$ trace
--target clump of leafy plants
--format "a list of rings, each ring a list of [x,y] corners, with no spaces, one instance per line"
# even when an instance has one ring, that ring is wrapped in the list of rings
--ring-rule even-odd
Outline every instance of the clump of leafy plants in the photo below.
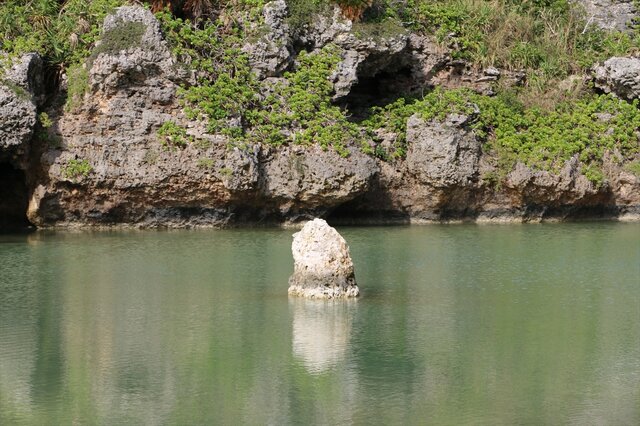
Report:
[[[584,73],[595,63],[612,56],[625,55],[640,49],[640,38],[637,33],[625,33],[601,30],[590,22],[577,5],[570,5],[567,0],[511,1],[499,1],[449,0],[435,1],[409,0],[403,13],[404,19],[416,31],[434,34],[439,41],[453,49],[454,57],[464,59],[480,66],[495,66],[506,69],[527,71],[527,91],[521,91],[520,96],[533,105],[541,98],[540,94],[553,89],[559,81],[570,75]]]
[[[86,66],[81,64],[77,64],[70,67],[67,72],[68,79],[67,88],[67,97],[65,109],[72,112],[76,110],[78,106],[82,103],[85,93],[89,85],[89,75]]]
[[[53,124],[53,122],[49,116],[46,112],[41,112],[38,116],[38,120],[41,126],[46,129],[50,128]]]
[[[187,130],[172,121],[167,121],[161,125],[157,132],[163,147],[167,150],[184,148],[191,142],[193,142],[193,137],[187,134]]]
[[[71,179],[75,179],[79,177],[86,177],[92,172],[93,168],[86,159],[71,159],[66,164],[62,171],[64,177]]]
[[[210,158],[202,157],[204,158],[199,158],[197,164],[199,168],[206,169],[212,169],[214,166],[214,160]]]
[[[163,14],[161,18],[166,33],[172,42],[174,53],[194,68],[198,76],[198,84],[184,88],[180,95],[184,104],[186,114],[191,119],[207,119],[209,132],[225,134],[235,146],[259,142],[278,146],[286,143],[305,144],[317,143],[324,148],[332,147],[343,156],[348,156],[348,145],[366,145],[359,126],[349,122],[344,112],[330,101],[333,89],[329,78],[340,60],[339,52],[336,46],[327,46],[320,51],[312,54],[301,52],[296,69],[283,75],[285,81],[274,83],[259,81],[251,71],[248,56],[240,50],[242,30],[237,28],[228,29],[219,21],[210,23],[201,28],[195,27],[188,22]]]

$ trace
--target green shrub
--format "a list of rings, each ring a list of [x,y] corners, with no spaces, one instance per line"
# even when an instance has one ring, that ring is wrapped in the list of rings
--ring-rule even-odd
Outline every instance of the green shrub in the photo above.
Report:
[[[53,122],[50,118],[48,114],[46,112],[42,112],[38,115],[38,119],[41,126],[46,129],[50,128],[53,124]]]
[[[299,56],[297,69],[284,74],[285,81],[272,84],[258,81],[250,68],[248,56],[241,51],[242,39],[242,29],[233,29],[224,37],[220,36],[225,32],[222,22],[212,22],[201,28],[194,27],[189,22],[174,18],[167,14],[159,14],[164,29],[170,40],[174,53],[183,61],[195,69],[199,77],[197,85],[185,87],[180,94],[187,116],[191,119],[205,119],[208,123],[208,132],[225,134],[235,146],[259,142],[277,146],[288,143],[303,144],[317,143],[324,149],[332,147],[341,155],[348,156],[348,144],[366,146],[359,126],[349,122],[344,112],[331,103],[333,88],[329,78],[340,60],[340,53],[335,46],[327,46],[317,53],[309,54],[303,51]]]
[[[188,143],[193,142],[193,137],[187,134],[187,130],[171,121],[167,121],[161,125],[157,132],[161,142],[161,145],[166,149],[177,149],[186,147]]]
[[[288,8],[288,19],[287,19],[289,26],[295,30],[299,30],[311,23],[311,20],[316,16],[320,14],[329,14],[331,11],[330,3],[326,0],[288,0],[286,1]]]
[[[93,169],[91,165],[86,160],[70,159],[62,171],[63,176],[69,179],[74,179],[80,177],[86,177],[90,174]]]
[[[605,177],[601,167],[595,164],[590,164],[585,166],[584,166],[582,170],[582,174],[598,188],[600,188],[604,185],[605,181]]]
[[[86,91],[87,91],[89,83],[89,77],[87,69],[84,65],[72,65],[67,72],[68,79],[67,86],[67,97],[65,109],[72,112],[76,110],[78,106],[82,103]]]
[[[89,59],[89,65],[102,53],[109,54],[116,54],[121,51],[140,46],[144,34],[146,30],[146,26],[141,22],[120,22],[116,27],[104,33],[101,38],[100,42],[93,50]]]
[[[452,47],[454,57],[466,59],[481,66],[495,66],[511,70],[522,69],[527,71],[529,84],[532,93],[523,92],[533,104],[538,97],[538,93],[553,89],[558,81],[572,74],[586,72],[594,63],[610,57],[628,54],[640,49],[640,39],[638,35],[604,31],[593,25],[589,25],[585,17],[565,0],[501,1],[449,0],[433,1],[409,0],[402,19],[410,23],[414,30],[434,34],[439,41]]]
[[[212,169],[214,165],[214,163],[213,159],[209,158],[199,158],[197,164],[199,168],[208,169]]]
[[[625,165],[624,169],[632,173],[636,176],[640,178],[640,160],[635,160]]]

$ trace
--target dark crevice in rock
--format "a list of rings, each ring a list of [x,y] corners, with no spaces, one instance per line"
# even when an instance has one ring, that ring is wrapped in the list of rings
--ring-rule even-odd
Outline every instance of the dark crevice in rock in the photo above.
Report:
[[[340,100],[341,105],[352,113],[352,118],[356,121],[365,119],[370,108],[376,106],[383,106],[394,102],[401,97],[406,96],[407,89],[412,85],[413,80],[410,68],[406,67],[396,71],[388,71],[384,70],[372,76],[361,77],[358,82],[351,90],[349,95]]]
[[[410,215],[406,212],[387,208],[383,206],[389,206],[389,201],[387,195],[378,191],[370,191],[338,206],[330,211],[326,216],[326,221],[332,225],[360,225],[367,226],[371,225],[400,224],[410,224]],[[372,203],[376,205],[376,209],[370,207]]]
[[[28,197],[28,192],[26,182],[26,177],[24,171],[13,167],[10,163],[0,163],[0,230],[19,230],[29,228],[31,225],[27,219]]]
[[[352,121],[359,122],[369,117],[371,107],[382,107],[394,102],[400,98],[412,98],[425,89],[424,79],[417,76],[415,72],[414,60],[408,52],[404,51],[390,58],[384,56],[372,55],[359,65],[356,72],[358,81],[352,87],[347,95],[336,100],[336,104],[348,111]]]

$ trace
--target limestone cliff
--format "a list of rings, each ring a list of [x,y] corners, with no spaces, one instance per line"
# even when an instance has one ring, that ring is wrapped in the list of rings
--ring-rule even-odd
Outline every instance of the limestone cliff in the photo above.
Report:
[[[295,222],[313,217],[361,223],[409,222],[463,220],[513,220],[520,221],[590,217],[637,218],[640,213],[640,178],[625,167],[630,158],[620,159],[614,148],[604,160],[604,181],[598,186],[581,174],[582,162],[574,156],[555,172],[536,170],[519,162],[498,182],[491,178],[499,166],[473,130],[474,112],[449,114],[443,120],[426,120],[416,114],[406,121],[406,156],[394,160],[364,153],[358,146],[348,146],[344,153],[314,145],[231,144],[228,137],[207,127],[204,121],[187,117],[177,94],[181,86],[194,85],[197,77],[174,56],[153,14],[142,7],[122,7],[105,20],[103,34],[128,28],[138,37],[122,50],[99,46],[80,72],[85,74],[87,89],[71,104],[62,102],[71,95],[62,89],[46,106],[42,106],[37,56],[25,57],[0,85],[0,177],[5,179],[1,186],[14,188],[4,198],[1,213],[13,217],[28,204],[28,221],[37,227],[98,226],[182,227]],[[270,84],[286,84],[283,73],[294,68],[301,46],[313,53],[330,44],[340,47],[340,60],[332,77],[333,103],[352,110],[355,118],[371,97],[386,97],[396,92],[415,93],[437,87],[467,86],[481,93],[491,93],[494,83],[518,85],[523,78],[515,71],[491,69],[472,69],[452,58],[449,51],[429,37],[404,31],[373,37],[358,34],[353,23],[341,17],[337,10],[296,31],[288,27],[286,2],[277,0],[264,7],[262,36],[244,45],[257,79]],[[596,72],[598,82],[626,99],[638,99],[637,83],[628,73],[611,70],[624,60],[609,62]],[[165,123],[178,123],[180,132],[163,137],[158,134]],[[37,111],[45,112],[53,123],[36,122]],[[168,137],[189,141],[174,147]],[[381,135],[392,141],[394,135]]]

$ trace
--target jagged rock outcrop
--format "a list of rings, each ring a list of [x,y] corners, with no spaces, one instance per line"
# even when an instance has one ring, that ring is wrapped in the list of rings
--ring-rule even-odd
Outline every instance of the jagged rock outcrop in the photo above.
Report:
[[[359,290],[356,284],[354,270],[348,247],[343,237],[323,219],[315,219],[306,223],[300,232],[294,234],[292,249],[294,261],[294,272],[289,281],[289,295],[311,298],[324,299],[355,297],[359,296]]]
[[[606,93],[611,93],[623,99],[629,100],[640,99],[640,57],[614,57],[607,60],[601,65],[594,67],[594,82],[596,87],[602,90]]]
[[[332,150],[323,150],[319,147],[292,147],[279,150],[270,150],[270,155],[264,159],[263,171],[264,196],[278,203],[281,213],[290,214],[306,209],[317,213],[323,213],[366,192],[372,179],[378,170],[374,160],[356,149],[351,149],[349,157],[342,157]]]
[[[589,217],[618,217],[632,219],[640,217],[640,178],[624,165],[631,163],[611,154],[605,157],[603,182],[597,186],[584,175],[583,165],[576,156],[567,161],[558,172],[535,170],[519,162],[498,184],[490,177],[502,172],[499,165],[489,155],[483,154],[479,142],[467,127],[469,116],[449,115],[444,122],[426,121],[417,116],[410,117],[407,124],[408,153],[404,161],[378,163],[380,170],[368,192],[332,212],[331,219],[337,223],[413,223],[467,220],[499,222],[504,221],[531,221],[554,220]]]
[[[567,206],[571,206],[575,209],[585,207],[607,204],[609,193],[606,188],[599,189],[580,172],[580,163],[576,155],[566,162],[558,174],[545,171],[535,171],[521,163],[517,163],[515,167],[507,176],[504,183],[505,191],[511,196],[511,203],[515,208],[530,209],[530,219],[538,215],[542,216],[555,209],[560,210],[564,209],[568,211]],[[561,210],[557,212],[562,216]]]
[[[586,14],[587,22],[596,25],[602,29],[609,30],[628,31],[635,18],[637,18],[637,11],[633,0],[572,0],[577,4],[583,8]]]
[[[408,145],[407,160],[407,166],[416,176],[420,182],[438,188],[445,188],[455,186],[470,186],[477,178],[479,158],[481,153],[480,143],[471,131],[465,129],[465,124],[471,119],[466,115],[450,114],[443,123],[435,122],[427,122],[417,115],[410,117],[407,123],[407,141]]]
[[[171,86],[167,87],[164,80],[180,81],[190,78],[189,72],[180,67],[171,53],[161,33],[159,23],[150,11],[144,8],[132,6],[119,7],[113,14],[106,16],[102,32],[102,41],[96,48],[90,60],[89,82],[93,92],[101,91],[112,94],[123,88],[144,85],[148,91],[148,96],[159,102],[171,102],[174,93]]]
[[[30,141],[36,121],[36,106],[31,100],[28,93],[21,88],[11,84],[0,83],[0,150],[5,150],[18,147],[25,145]]]
[[[31,139],[37,119],[37,106],[42,100],[43,93],[42,70],[42,62],[38,54],[27,54],[0,74],[0,157],[3,152],[24,153]]]
[[[249,56],[252,68],[259,78],[279,76],[292,62],[293,40],[290,27],[287,22],[288,11],[286,2],[283,0],[276,0],[266,4],[263,11],[264,21],[264,28],[253,29],[256,31],[265,31],[267,32],[256,40],[253,40],[246,43],[243,49]]]
[[[395,221],[435,221],[463,217],[477,208],[479,162],[481,154],[481,145],[473,133],[467,126],[472,117],[463,115],[451,114],[443,122],[435,121],[426,121],[416,114],[407,120],[407,152],[406,159],[395,164],[380,163],[380,172],[370,193],[358,200],[362,204],[354,208],[371,212],[375,218],[375,210]]]
[[[333,41],[343,49],[342,58],[333,77],[334,81],[334,99],[339,99],[348,95],[353,87],[361,78],[374,76],[382,70],[389,72],[398,71],[404,64],[405,58],[403,54],[407,48],[408,34],[402,33],[392,36],[379,39],[357,37],[352,33],[345,33]]]

